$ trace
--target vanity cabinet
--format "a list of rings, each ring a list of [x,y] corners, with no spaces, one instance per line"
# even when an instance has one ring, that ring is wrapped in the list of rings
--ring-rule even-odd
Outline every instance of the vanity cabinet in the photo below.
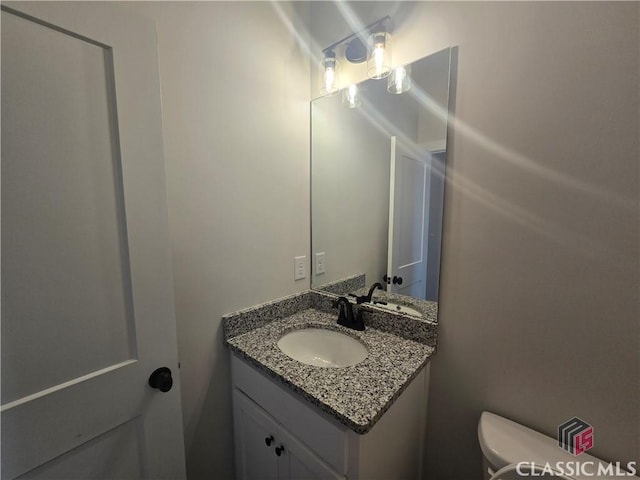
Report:
[[[423,369],[370,431],[362,435],[356,433],[309,402],[299,397],[287,388],[261,372],[234,353],[231,357],[236,471],[236,477],[243,480],[258,479],[332,480],[337,479],[387,479],[391,478],[416,479],[421,477],[426,414],[426,397],[428,382],[428,367]]]
[[[238,477],[243,480],[305,480],[325,479],[338,480],[346,478],[334,471],[258,405],[237,389],[234,389],[234,421],[236,441],[236,450]]]

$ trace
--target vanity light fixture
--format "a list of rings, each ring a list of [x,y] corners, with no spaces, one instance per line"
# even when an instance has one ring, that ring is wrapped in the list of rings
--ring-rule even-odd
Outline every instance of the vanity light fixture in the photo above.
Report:
[[[334,50],[328,50],[323,52],[324,56],[321,65],[321,69],[322,79],[321,83],[322,87],[322,93],[328,96],[332,96],[338,93],[339,89],[337,85],[338,62]]]
[[[346,107],[351,108],[355,108],[361,105],[361,98],[360,98],[358,86],[354,84],[352,84],[347,87],[343,89],[343,95],[342,102]]]
[[[338,75],[338,67],[339,63],[337,53],[350,63],[362,63],[367,61],[367,75],[371,78],[383,78],[389,75],[391,68],[391,56],[390,45],[391,19],[388,15],[368,25],[360,31],[352,34],[332,44],[322,51],[322,60],[320,66],[320,88],[323,95],[335,95],[338,91],[339,80]]]
[[[410,66],[404,67],[397,67],[392,69],[390,74],[387,78],[387,92],[394,94],[400,94],[408,91],[411,87]]]
[[[380,79],[389,76],[391,69],[391,35],[385,31],[379,31],[370,35],[368,42],[367,76],[374,79]]]

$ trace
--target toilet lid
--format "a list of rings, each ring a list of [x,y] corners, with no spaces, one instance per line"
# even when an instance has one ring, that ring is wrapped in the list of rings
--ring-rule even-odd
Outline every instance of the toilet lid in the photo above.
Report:
[[[478,435],[482,453],[489,463],[500,469],[511,464],[515,465],[519,462],[526,462],[541,465],[549,464],[556,465],[560,462],[566,464],[576,461],[576,457],[558,447],[557,440],[530,429],[524,426],[489,412],[483,412],[478,425]],[[589,472],[584,474],[574,471],[565,470],[564,473],[571,473],[574,477],[548,477],[557,479],[588,480],[595,478],[599,480],[614,480],[622,477],[611,474],[595,476]],[[583,465],[589,465],[588,470],[593,472],[602,465],[603,471],[611,471],[610,465],[603,461],[586,453],[581,453],[579,460]],[[497,477],[496,480],[507,480],[513,478],[520,478],[516,475],[511,477]],[[638,476],[630,476],[626,478],[638,480]],[[547,478],[536,475],[531,478]]]

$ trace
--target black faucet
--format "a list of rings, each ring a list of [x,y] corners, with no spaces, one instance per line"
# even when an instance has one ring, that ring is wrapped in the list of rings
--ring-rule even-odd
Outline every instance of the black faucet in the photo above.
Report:
[[[370,288],[367,295],[359,296],[351,295],[356,297],[356,304],[361,304],[367,302],[371,302],[373,293],[377,287],[382,290],[383,290],[384,286],[379,282],[375,282]]]
[[[356,330],[363,331],[366,329],[362,317],[362,312],[358,311],[357,315],[354,314],[352,305],[346,297],[340,296],[333,306],[337,306],[340,309],[337,323],[345,327]]]

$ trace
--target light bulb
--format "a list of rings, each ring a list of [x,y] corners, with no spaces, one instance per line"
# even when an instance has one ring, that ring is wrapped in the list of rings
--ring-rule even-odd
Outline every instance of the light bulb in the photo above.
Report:
[[[389,33],[383,32],[379,32],[372,34],[369,38],[369,55],[367,65],[367,76],[370,78],[379,79],[388,76],[391,70],[391,37]]]
[[[374,49],[373,53],[375,66],[375,73],[376,77],[380,77],[383,73],[384,55],[384,44],[377,44]]]
[[[390,75],[388,78],[387,89],[389,93],[396,94],[400,94],[405,92],[409,90],[411,86],[410,77],[410,67],[397,67],[392,70]]]
[[[352,84],[343,90],[343,103],[346,107],[351,108],[355,108],[361,105],[361,102],[357,85]]]
[[[400,91],[402,88],[402,82],[403,80],[406,75],[406,73],[403,68],[399,68],[396,72],[395,79],[395,86],[396,90]]]
[[[324,77],[325,91],[329,92],[334,91],[335,85],[335,72],[334,68],[330,67],[326,67],[324,74]]]
[[[322,93],[326,95],[333,95],[337,94],[339,90],[337,86],[338,68],[338,63],[334,51],[328,51],[324,53],[324,58],[322,59],[320,71],[321,72],[320,87]]]

